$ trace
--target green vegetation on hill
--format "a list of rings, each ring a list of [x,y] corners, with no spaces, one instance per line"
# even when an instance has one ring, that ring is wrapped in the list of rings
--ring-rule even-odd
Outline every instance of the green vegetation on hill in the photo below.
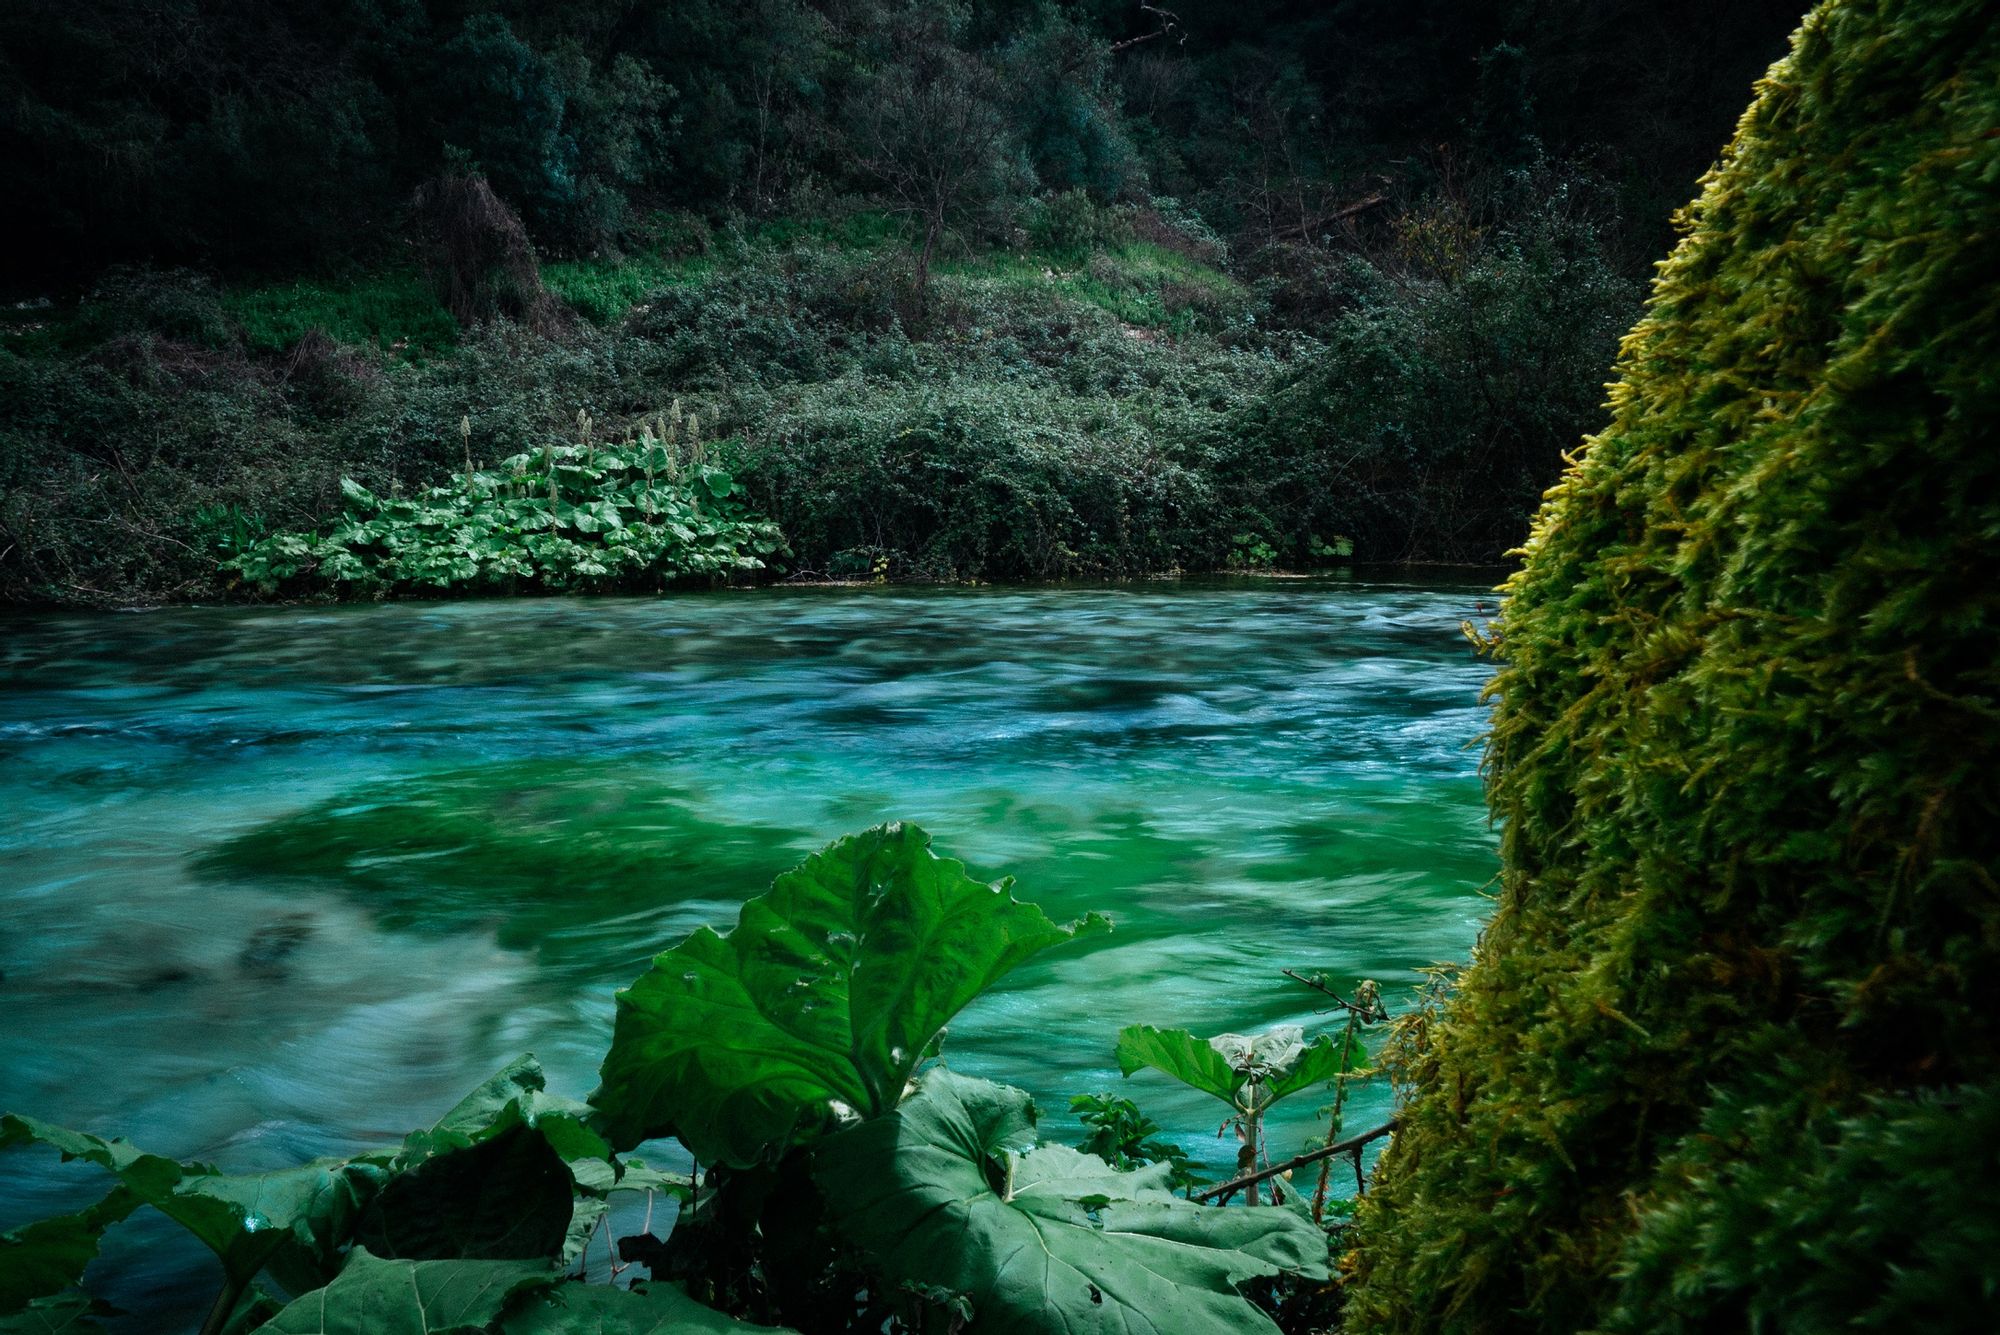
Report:
[[[1064,578],[1265,565],[1306,568],[1352,551],[1366,559],[1492,560],[1507,546],[1562,447],[1586,421],[1632,289],[1611,268],[1587,205],[1526,230],[1412,212],[1399,227],[1449,244],[1440,259],[1408,248],[1349,264],[1327,280],[1336,309],[1304,325],[1285,316],[1285,284],[1233,274],[1198,227],[1150,209],[1082,205],[1087,243],[955,253],[916,291],[910,245],[861,216],[842,226],[666,226],[655,249],[620,260],[549,264],[543,278],[577,315],[540,332],[501,318],[461,326],[414,274],[232,287],[190,273],[125,270],[107,276],[79,306],[0,346],[1,586],[11,599],[90,602],[224,596],[246,545],[283,534],[288,550],[234,589],[309,592],[298,557],[342,519],[344,479],[381,498],[458,487],[467,462],[546,456],[587,412],[604,440],[632,437],[677,398],[699,416],[750,512],[775,522],[792,553],[777,573],[931,579]],[[414,577],[340,582],[349,593],[500,583]],[[469,551],[491,537],[483,529],[445,544]]]
[[[1055,0],[960,6],[901,0],[586,0],[553,8],[505,0],[343,0],[301,9],[241,0],[30,2],[0,15],[0,145],[19,243],[0,253],[0,382],[0,599],[95,604],[242,595],[216,567],[262,535],[304,541],[340,522],[343,478],[384,497],[443,486],[466,464],[457,423],[470,417],[475,462],[546,450],[586,411],[617,439],[679,397],[742,447],[725,462],[793,548],[789,572],[948,579],[1051,578],[1362,560],[1494,561],[1521,539],[1529,513],[1596,409],[1604,365],[1631,318],[1667,212],[1718,147],[1747,82],[1773,56],[1795,0],[1739,0],[1666,15],[1643,0],[1606,0],[1583,25],[1545,4],[1273,0],[1197,9]]]
[[[2000,1018],[2000,713],[2000,622],[1990,562],[2000,530],[2000,310],[1992,300],[2000,262],[2000,28],[1978,0],[1832,0],[1815,10],[1761,88],[1621,356],[1611,419],[1551,497],[1507,592],[1488,767],[1505,859],[1498,912],[1448,1000],[1404,1032],[1392,1065],[1409,1103],[1364,1208],[1346,1328],[1359,1332],[1989,1330],[2000,1284]]]

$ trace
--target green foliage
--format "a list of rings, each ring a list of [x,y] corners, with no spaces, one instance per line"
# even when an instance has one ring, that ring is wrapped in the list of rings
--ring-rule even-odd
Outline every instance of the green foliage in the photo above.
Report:
[[[1313,1086],[1330,1082],[1347,1069],[1346,1052],[1327,1034],[1306,1043],[1301,1027],[1285,1026],[1254,1036],[1223,1034],[1204,1041],[1184,1030],[1165,1030],[1137,1024],[1120,1031],[1116,1052],[1121,1072],[1128,1077],[1142,1068],[1152,1068],[1217,1098],[1243,1113],[1260,1113],[1281,1098]]]
[[[56,1296],[79,1282],[88,1264],[97,1256],[104,1232],[144,1203],[138,1194],[122,1184],[101,1200],[73,1214],[34,1221],[0,1235],[0,1313],[17,1312],[35,1301]]]
[[[677,257],[644,253],[614,261],[596,260],[560,262],[543,268],[543,277],[549,288],[580,314],[600,325],[615,322],[665,288],[699,282],[712,270],[711,262],[704,257]]]
[[[1428,399],[1441,363],[1354,337],[1343,355],[1381,375],[1351,387],[1311,337],[1267,328],[1265,294],[1158,238],[1094,252],[1076,264],[1002,251],[942,263],[919,312],[902,241],[885,239],[879,213],[845,221],[734,227],[616,261],[550,264],[548,279],[593,321],[541,335],[498,319],[464,330],[450,350],[413,359],[378,347],[382,337],[423,347],[420,325],[362,287],[345,315],[328,288],[183,293],[195,313],[142,317],[216,346],[163,333],[65,334],[55,355],[0,354],[0,583],[10,599],[99,602],[226,595],[229,573],[215,567],[267,537],[238,593],[356,588],[352,563],[312,553],[338,527],[365,537],[357,558],[375,591],[469,587],[489,589],[653,587],[636,546],[607,560],[598,536],[540,530],[550,559],[521,576],[495,551],[538,520],[515,478],[484,478],[499,496],[460,498],[467,450],[487,460],[526,454],[534,471],[580,408],[625,430],[678,391],[742,434],[716,449],[752,510],[779,524],[801,570],[843,578],[1020,579],[1319,564],[1350,533],[1362,557],[1490,555],[1515,538],[1520,515],[1557,465],[1553,427],[1535,426],[1548,449],[1452,451],[1463,436]],[[1561,266],[1513,273],[1528,298],[1461,302],[1455,339],[1495,365],[1455,398],[1497,439],[1598,380],[1594,364],[1537,354],[1539,287],[1575,277]],[[1391,404],[1414,406],[1440,425],[1414,442],[1391,430]],[[343,477],[404,512],[400,520],[350,512]],[[1343,422],[1392,441],[1349,467]],[[394,529],[414,540],[393,555],[365,535]],[[1482,472],[1497,458],[1521,469],[1514,484]],[[372,346],[345,346],[317,330],[335,325]],[[283,353],[261,353],[305,328]]]
[[[922,578],[1055,578],[1082,574],[1123,574],[1206,564],[1217,503],[1211,487],[1181,451],[1157,439],[1148,428],[1173,405],[1128,406],[1096,395],[1051,394],[1030,386],[952,382],[939,389],[874,384],[857,377],[799,393],[772,425],[777,431],[741,455],[739,468],[757,505],[781,523],[803,569],[838,570],[858,552],[865,567],[885,557],[887,574]]]
[[[357,275],[340,281],[310,280],[243,288],[225,288],[219,295],[220,308],[240,329],[244,345],[254,353],[288,353],[315,330],[340,343],[416,355],[442,352],[457,343],[459,328],[428,285],[414,272],[391,271]]]
[[[1158,1139],[1162,1128],[1126,1097],[1101,1093],[1072,1095],[1069,1108],[1089,1132],[1076,1148],[1102,1159],[1121,1172],[1161,1162],[1169,1167],[1168,1186],[1179,1191],[1205,1181],[1194,1170],[1191,1159],[1179,1145]]]
[[[39,1273],[30,1283],[28,1296],[43,1296],[50,1278],[74,1283],[95,1250],[95,1235],[139,1205],[149,1205],[176,1222],[216,1254],[232,1284],[245,1284],[267,1265],[282,1265],[295,1275],[318,1275],[334,1260],[327,1239],[348,1229],[382,1185],[384,1174],[378,1163],[323,1161],[298,1168],[243,1176],[227,1176],[204,1164],[184,1164],[140,1151],[124,1140],[108,1140],[15,1115],[0,1116],[0,1151],[30,1143],[55,1148],[66,1160],[81,1159],[114,1173],[121,1185],[118,1191],[60,1228],[37,1235],[34,1226],[8,1238],[3,1255],[22,1255]],[[24,1291],[16,1289],[8,1297],[19,1301]]]
[[[684,458],[673,438],[646,433],[619,445],[591,443],[587,421],[582,445],[553,446],[507,459],[501,472],[471,472],[411,499],[382,498],[351,481],[342,481],[347,514],[322,534],[280,532],[255,540],[223,565],[268,594],[285,587],[321,588],[352,594],[428,588],[453,591],[648,588],[760,569],[783,545],[776,528],[749,516],[730,473],[701,461],[698,436],[690,458]]]
[[[1131,240],[1130,229],[1115,211],[1099,207],[1086,192],[1077,189],[1037,200],[1029,208],[1025,224],[1028,237],[1034,248],[1049,255],[1077,261],[1085,259],[1095,250],[1111,248]]]
[[[931,1053],[949,1019],[1007,972],[1044,949],[1109,926],[1096,915],[1062,927],[1008,893],[1011,880],[989,885],[968,879],[961,864],[932,855],[926,833],[897,823],[833,843],[744,905],[736,928],[725,937],[703,928],[656,960],[652,970],[618,996],[617,1023],[596,1103],[608,1136],[620,1146],[671,1133],[702,1159],[746,1167],[787,1146],[807,1118],[880,1116],[896,1105],[916,1064]]]
[[[529,1289],[548,1286],[552,1278],[546,1265],[514,1261],[416,1261],[379,1259],[357,1244],[338,1276],[330,1284],[299,1297],[258,1329],[277,1335],[428,1335],[435,1331],[481,1330],[494,1324],[511,1298]]]
[[[1168,1167],[1116,1173],[1102,1160],[1062,1146],[1032,1147],[1036,1110],[1022,1092],[937,1069],[897,1109],[831,1136],[815,1151],[816,1175],[841,1229],[893,1280],[963,1295],[972,1306],[967,1335],[1002,1332],[1171,1332],[1182,1335],[1278,1329],[1237,1292],[1247,1280],[1282,1272],[1324,1278],[1322,1234],[1286,1210],[1230,1211],[1193,1205],[1170,1194]]]
[[[147,257],[310,272],[396,253],[410,192],[448,162],[482,171],[531,225],[538,245],[584,259],[643,238],[647,210],[666,203],[713,217],[737,208],[760,218],[883,186],[851,135],[850,107],[890,106],[905,135],[926,119],[900,98],[913,71],[961,69],[974,113],[998,131],[988,159],[1013,180],[1000,208],[967,216],[969,227],[1000,228],[1011,206],[1041,193],[1084,191],[1097,201],[1132,200],[1149,188],[1182,198],[1251,241],[1335,231],[1323,217],[1360,180],[1390,174],[1421,184],[1438,170],[1420,157],[1442,143],[1498,159],[1525,140],[1622,164],[1634,203],[1658,213],[1712,155],[1733,100],[1782,35],[1785,6],[1756,2],[1688,15],[1612,0],[1590,26],[1516,0],[1473,7],[1266,3],[1182,12],[1129,5],[912,6],[897,0],[857,0],[834,11],[808,0],[630,6],[587,0],[554,9],[488,0],[343,0],[265,14],[84,4],[16,6],[0,17],[0,47],[21,72],[4,126],[19,233],[11,277],[35,281]]]
[[[1318,1293],[1328,1280],[1326,1236],[1296,1211],[1204,1207],[1171,1195],[1185,1157],[1145,1138],[1158,1129],[1110,1100],[1118,1136],[1137,1135],[1115,1162],[1058,1145],[1036,1145],[1034,1108],[1027,1093],[918,1064],[937,1053],[946,1021],[1024,958],[1107,924],[1095,915],[1065,927],[931,853],[924,833],[890,824],[833,843],[748,903],[728,937],[701,930],[667,953],[625,994],[594,1107],[552,1095],[532,1057],[512,1063],[399,1147],[272,1173],[234,1178],[16,1116],[0,1120],[0,1149],[36,1142],[113,1170],[121,1184],[97,1207],[16,1230],[0,1240],[0,1331],[84,1330],[94,1307],[76,1285],[104,1230],[146,1202],[196,1233],[224,1259],[226,1278],[210,1331],[489,1335],[702,1335],[777,1317],[829,1335],[912,1335],[941,1321],[970,1332],[1277,1330],[1255,1304],[1296,1285]],[[649,1192],[680,1204],[668,1241],[644,1233],[618,1240],[611,1287],[570,1283],[616,1192]],[[610,1146],[669,1131],[709,1164],[702,1183],[613,1155]],[[252,1284],[263,1271],[294,1297],[282,1309]],[[615,1283],[633,1263],[651,1272],[643,1287]]]
[[[2000,626],[1983,560],[2000,525],[2000,477],[1988,426],[2000,413],[2000,308],[1992,302],[2000,196],[2000,29],[1970,0],[1833,0],[1816,8],[1760,89],[1620,357],[1610,420],[1550,497],[1506,594],[1488,771],[1504,852],[1498,912],[1454,994],[1402,1030],[1387,1063],[1408,1095],[1402,1126],[1365,1201],[1347,1324],[1356,1331],[1984,1330],[2000,1280],[1991,1234],[1992,1110],[2000,1076],[2000,901],[1992,893],[2000,827]]]
[[[1489,560],[1517,542],[1563,457],[1600,413],[1602,372],[1633,312],[1637,287],[1618,273],[1604,243],[1603,193],[1587,180],[1551,168],[1534,181],[1539,212],[1496,229],[1482,229],[1460,209],[1442,206],[1401,219],[1397,247],[1374,264],[1351,263],[1308,281],[1340,305],[1318,329],[1322,345],[1235,422],[1224,470],[1240,479],[1255,533],[1285,562],[1311,562],[1324,537],[1348,534],[1367,557]]]
[[[234,1330],[378,1332],[491,1329],[517,1295],[554,1289],[564,1277],[556,1264],[572,1261],[572,1216],[595,1222],[612,1191],[654,1191],[686,1197],[687,1181],[612,1157],[606,1143],[586,1124],[587,1106],[548,1094],[539,1065],[524,1057],[497,1073],[426,1130],[411,1133],[402,1146],[265,1173],[230,1177],[206,1165],[177,1163],[131,1146],[12,1115],[0,1119],[0,1150],[37,1143],[111,1171],[120,1182],[108,1198],[78,1214],[28,1225],[1,1238],[0,1330],[86,1329],[73,1324],[94,1310],[75,1289],[103,1231],[142,1204],[151,1205],[201,1240],[221,1259],[226,1285],[217,1310]],[[711,1330],[718,1317],[682,1298],[658,1295],[625,1313],[605,1312],[603,1330]],[[599,1329],[570,1322],[562,1304],[523,1313],[527,1330]],[[298,1297],[280,1311],[251,1286],[265,1272]]]

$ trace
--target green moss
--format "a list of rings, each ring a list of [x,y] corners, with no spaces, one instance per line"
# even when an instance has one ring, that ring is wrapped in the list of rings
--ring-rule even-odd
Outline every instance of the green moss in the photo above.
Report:
[[[1409,1110],[1361,1218],[1347,1328],[1359,1331],[1985,1330],[2000,1283],[2000,1167],[1992,1146],[2000,1062],[2000,624],[1992,567],[2000,526],[2000,301],[2000,26],[1980,0],[1836,0],[1815,10],[1759,91],[1620,357],[1610,422],[1548,499],[1507,593],[1489,764],[1490,803],[1505,832],[1499,909],[1452,999],[1404,1028],[1395,1062]]]

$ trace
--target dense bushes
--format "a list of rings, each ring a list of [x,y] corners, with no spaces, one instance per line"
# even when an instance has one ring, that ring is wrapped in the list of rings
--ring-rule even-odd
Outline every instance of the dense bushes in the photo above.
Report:
[[[2000,1284],[1999,1169],[1991,1136],[2000,1071],[2000,714],[2000,632],[1990,567],[2000,523],[2000,308],[1993,299],[2000,268],[2000,30],[1976,0],[1831,0],[1814,12],[1763,86],[1621,355],[1611,422],[1551,496],[1508,591],[1489,762],[1492,806],[1504,829],[1500,907],[1453,999],[1405,1033],[1397,1066],[1409,1096],[1402,1128],[1369,1195],[1347,1322],[1357,1332],[1987,1330]]]
[[[744,457],[747,479],[761,508],[775,517],[805,565],[838,577],[881,572],[889,577],[1027,579],[1130,574],[1218,564],[1216,485],[1173,444],[1161,442],[1134,406],[1121,398],[1055,394],[1039,385],[950,380],[938,385],[896,385],[856,376],[822,385],[791,403],[766,426],[773,433]]]
[[[240,576],[263,593],[309,590],[368,595],[400,591],[475,593],[657,591],[675,583],[710,582],[762,569],[783,544],[776,527],[745,512],[740,488],[726,472],[708,464],[696,422],[684,447],[679,403],[670,419],[664,415],[624,442],[598,443],[587,415],[579,414],[580,440],[508,458],[494,471],[479,470],[470,457],[470,422],[463,420],[467,467],[452,481],[411,498],[381,497],[343,478],[344,513],[326,532],[284,532],[233,540],[223,571]]]
[[[217,594],[212,565],[250,535],[318,530],[339,516],[343,476],[380,495],[440,484],[464,465],[463,418],[477,459],[537,452],[587,411],[615,436],[674,398],[740,437],[729,459],[756,509],[781,524],[797,571],[947,579],[1041,578],[1325,562],[1352,540],[1361,559],[1493,559],[1512,544],[1592,402],[1625,291],[1604,265],[1586,216],[1555,213],[1539,228],[1457,226],[1452,260],[1350,256],[1337,273],[1321,338],[1272,318],[1270,284],[1244,283],[1202,261],[1218,249],[1184,213],[1102,208],[1072,195],[1049,202],[1048,249],[953,253],[919,297],[901,231],[879,213],[798,227],[673,228],[646,257],[551,266],[547,280],[520,278],[515,295],[542,305],[567,296],[588,316],[461,324],[406,270],[355,281],[230,288],[184,271],[117,271],[74,315],[0,348],[0,374],[13,391],[0,406],[0,579],[11,599],[108,600]],[[1420,216],[1400,225],[1434,239],[1440,226]],[[1154,239],[1115,241],[1129,227]]]
[[[1601,241],[1602,211],[1588,200],[1588,183],[1546,171],[1513,187],[1536,198],[1536,209],[1483,229],[1458,209],[1434,206],[1397,219],[1393,243],[1373,264],[1351,259],[1320,280],[1339,307],[1319,332],[1324,345],[1247,417],[1228,448],[1258,526],[1289,560],[1298,560],[1318,534],[1349,533],[1374,559],[1491,560],[1518,542],[1527,516],[1600,409],[1602,374],[1634,309],[1636,286],[1619,277]]]

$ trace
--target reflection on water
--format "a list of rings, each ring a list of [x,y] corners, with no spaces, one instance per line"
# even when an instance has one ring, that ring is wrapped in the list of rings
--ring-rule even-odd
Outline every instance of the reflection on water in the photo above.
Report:
[[[1211,1032],[1315,1021],[1310,994],[1276,975],[1281,966],[1380,979],[1392,1004],[1427,963],[1464,955],[1482,919],[1493,851],[1475,776],[1484,668],[1469,657],[1457,625],[1478,612],[1484,586],[1357,581],[1222,582],[1041,590],[781,590],[644,600],[557,600],[317,609],[205,609],[12,619],[0,624],[0,1005],[0,1103],[239,1171],[396,1139],[522,1050],[536,1051],[563,1093],[587,1093],[610,1028],[611,992],[694,924],[731,922],[737,903],[826,839],[891,818],[920,822],[944,851],[1061,916],[1105,909],[1115,934],[1035,962],[959,1018],[946,1051],[955,1067],[1033,1090],[1055,1135],[1068,1135],[1067,1095],[1102,1088],[1129,1093],[1213,1169],[1234,1161],[1214,1105],[1148,1074],[1121,1083],[1111,1056],[1117,1027],[1138,1020]],[[198,1313],[208,1281],[175,1280],[189,1253],[141,1224],[92,1273],[116,1300]],[[0,1162],[0,1229],[77,1199],[77,1171],[20,1153]],[[1314,1100],[1300,1096],[1274,1126],[1279,1149],[1310,1135]],[[1385,1111],[1386,1090],[1356,1099],[1351,1130]]]

